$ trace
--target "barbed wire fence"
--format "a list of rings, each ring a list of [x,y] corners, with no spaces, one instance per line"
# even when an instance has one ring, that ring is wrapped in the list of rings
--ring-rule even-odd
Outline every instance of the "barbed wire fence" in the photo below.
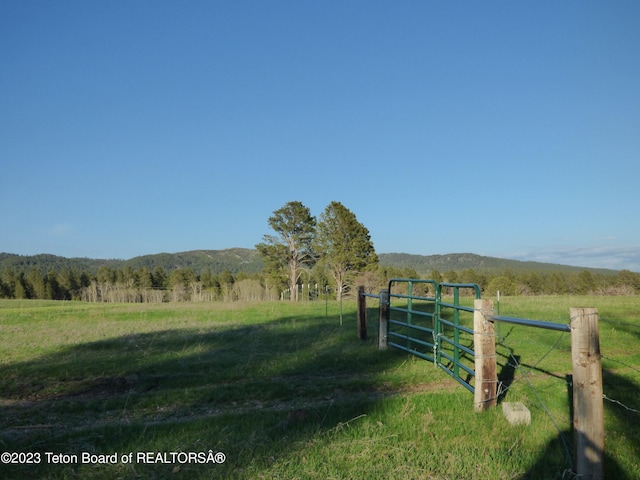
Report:
[[[503,370],[512,372],[513,378],[499,380],[495,400],[504,399],[509,391],[524,383],[532,394],[536,404],[550,420],[556,431],[561,444],[567,465],[567,469],[563,473],[562,478],[577,478],[574,469],[572,457],[572,439],[568,437],[568,430],[562,428],[561,424],[571,425],[571,404],[568,412],[560,418],[557,411],[553,411],[546,403],[540,390],[541,381],[535,382],[531,378],[535,372],[550,380],[554,379],[562,383],[568,394],[572,387],[571,375],[561,376],[543,368],[545,360],[556,352],[566,357],[569,363],[571,359],[571,348],[564,344],[571,336],[565,332],[560,332],[555,339],[548,343],[537,340],[531,336],[518,340],[510,338],[513,331],[518,326],[513,326],[506,335],[496,334],[496,344],[507,352],[499,354],[504,360],[500,366]],[[611,354],[600,351],[600,359],[620,366],[627,372],[615,371],[616,375],[622,376],[628,381],[640,388],[640,368]],[[640,406],[615,398],[615,394],[605,391],[611,386],[609,382],[603,381],[603,393],[602,398],[615,408],[619,408],[631,415],[640,417]],[[544,348],[544,352],[535,356],[533,363],[531,358],[523,360],[514,352],[531,352],[531,345]],[[622,325],[631,329],[637,329],[640,337],[640,325],[619,322],[615,325]],[[606,319],[601,318],[599,322],[608,323]],[[552,338],[548,333],[542,338]],[[552,321],[562,321],[562,319],[548,319]]]
[[[585,459],[584,424],[596,427],[598,422],[590,419],[601,418],[600,434],[635,458],[635,450],[640,449],[639,437],[623,427],[622,434],[614,441],[618,424],[622,426],[636,423],[640,412],[637,393],[640,389],[640,351],[635,348],[640,337],[640,324],[625,322],[600,316],[594,308],[572,308],[568,325],[566,316],[554,319],[546,315],[544,321],[494,316],[492,303],[487,318],[498,325],[511,323],[509,332],[502,335],[500,327],[486,332],[479,326],[467,331],[474,337],[489,335],[495,339],[493,355],[483,350],[481,359],[493,358],[495,367],[502,369],[496,381],[478,375],[478,364],[476,364],[475,392],[489,383],[493,383],[494,398],[482,398],[480,402],[494,405],[508,394],[524,399],[525,403],[540,409],[553,426],[565,463],[562,478],[581,478],[588,463]],[[584,369],[575,367],[583,361],[573,354],[581,354],[588,349],[587,356],[592,359],[599,357],[595,371],[599,371],[599,393],[602,397],[598,408],[597,401],[598,395],[587,394],[584,386],[596,378],[592,367],[585,382]],[[379,348],[387,348],[387,327],[383,307],[387,302],[388,291],[383,290],[380,295],[365,294],[380,300]],[[599,345],[596,356],[590,345],[583,343],[590,333],[580,325],[585,323],[585,315],[595,317],[595,331],[600,343],[600,337],[605,337],[604,346]],[[590,417],[579,402],[587,396],[599,412]],[[467,344],[466,339],[458,347],[476,357],[479,351],[471,343]],[[437,333],[433,328],[433,363],[438,364],[436,346],[442,331]],[[619,332],[631,336],[620,343],[611,337]],[[484,310],[485,305],[460,309],[468,311]],[[604,444],[600,444],[599,455],[604,453]],[[408,313],[421,313],[406,307]],[[548,330],[556,330],[560,334],[549,334]],[[407,298],[411,295],[403,294],[396,297]],[[548,329],[539,334],[528,333]],[[598,323],[602,327],[598,335]],[[576,453],[575,464],[572,453]],[[476,397],[474,405],[479,404]],[[623,445],[627,441],[629,448]]]
[[[570,350],[559,345],[569,336],[566,332],[559,332],[555,341],[550,345],[527,338],[527,345],[533,344],[546,348],[545,352],[537,357],[533,364],[526,363],[514,353],[525,349],[517,342],[507,340],[509,335],[497,337],[497,345],[507,350],[507,354],[501,354],[507,361],[501,366],[504,371],[513,371],[513,378],[499,380],[495,400],[504,399],[509,391],[516,388],[521,384],[525,384],[532,393],[538,406],[548,417],[555,429],[563,449],[567,469],[564,473],[572,471],[573,463],[571,449],[571,441],[566,434],[566,430],[561,427],[560,422],[568,424],[570,420],[568,411],[565,419],[558,419],[545,402],[537,388],[530,379],[534,372],[541,372],[544,360],[557,350],[570,356]],[[546,375],[550,378],[556,378],[568,388],[566,378],[558,379],[556,375]],[[511,327],[511,332],[518,327]]]

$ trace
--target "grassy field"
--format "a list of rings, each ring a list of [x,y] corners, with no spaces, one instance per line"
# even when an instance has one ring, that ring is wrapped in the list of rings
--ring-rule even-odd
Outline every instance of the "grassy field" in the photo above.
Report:
[[[369,341],[357,340],[355,304],[345,303],[344,324],[339,325],[337,304],[329,303],[327,316],[324,302],[239,304],[205,303],[148,305],[0,300],[0,452],[17,452],[7,458],[24,463],[0,463],[0,478],[164,478],[179,479],[240,478],[339,479],[343,478],[514,479],[571,478],[572,432],[566,375],[571,372],[569,334],[501,325],[502,377],[511,376],[503,400],[524,402],[532,412],[530,426],[510,426],[499,409],[483,413],[473,412],[473,395],[431,363],[397,350],[377,351],[375,308],[370,310]],[[500,314],[567,323],[571,306],[593,306],[599,309],[604,378],[607,478],[640,479],[640,297],[503,297]]]

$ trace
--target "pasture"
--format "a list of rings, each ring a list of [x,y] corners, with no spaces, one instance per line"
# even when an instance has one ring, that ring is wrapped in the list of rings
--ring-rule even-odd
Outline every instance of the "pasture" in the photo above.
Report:
[[[0,469],[1,478],[166,478],[177,479],[242,478],[337,479],[341,478],[518,479],[571,478],[572,439],[569,392],[566,375],[571,372],[570,334],[501,325],[503,400],[524,402],[533,418],[530,426],[510,426],[498,408],[481,414],[473,411],[473,395],[432,364],[394,349],[377,350],[377,302],[369,301],[368,341],[357,340],[355,303],[344,302],[344,325],[339,324],[337,303],[309,302],[126,304],[0,300],[0,452],[4,453]],[[592,306],[599,309],[605,399],[606,477],[631,480],[640,477],[640,297],[557,297],[503,297],[500,314],[569,323],[569,307]]]

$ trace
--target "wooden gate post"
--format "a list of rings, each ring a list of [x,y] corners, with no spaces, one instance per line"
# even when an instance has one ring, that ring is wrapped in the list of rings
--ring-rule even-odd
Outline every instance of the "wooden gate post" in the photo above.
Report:
[[[380,300],[379,305],[379,322],[378,345],[379,350],[383,350],[387,348],[388,344],[388,326],[387,321],[389,302],[389,290],[385,289],[381,289],[379,297]]]
[[[573,397],[574,417],[573,422],[575,442],[576,474],[580,479],[598,480],[604,479],[604,421],[602,375],[598,326],[598,313],[596,308],[570,308],[571,326],[571,339],[573,379]]]
[[[497,375],[496,354],[494,325],[492,321],[488,320],[486,316],[493,315],[493,302],[488,299],[476,299],[474,302],[474,341],[475,363],[474,410],[478,412],[483,411],[495,406],[497,402]]]
[[[359,339],[363,340],[367,339],[366,309],[366,297],[364,294],[364,286],[358,286],[357,291],[357,296],[358,326],[358,333]]]

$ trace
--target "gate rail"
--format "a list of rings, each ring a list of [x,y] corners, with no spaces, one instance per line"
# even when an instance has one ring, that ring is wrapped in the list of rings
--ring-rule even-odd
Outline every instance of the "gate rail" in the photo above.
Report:
[[[433,280],[401,279],[402,278],[390,279],[388,291],[389,295],[389,306],[387,312],[388,332],[387,344],[391,346],[408,352],[429,361],[433,361],[434,357],[428,354],[428,349],[434,350],[434,343],[429,341],[429,334],[433,340],[435,338],[434,327],[429,328],[420,323],[416,324],[416,320],[428,319],[432,325],[437,324],[438,308],[438,294],[437,283]],[[414,295],[414,287],[421,284],[434,285],[434,296]],[[401,282],[407,284],[407,294],[393,293],[392,286]],[[425,303],[426,305],[433,304],[433,311],[414,309],[414,300]],[[393,305],[393,298],[406,300],[406,308]],[[406,317],[406,322],[392,318],[394,311]],[[404,346],[393,339],[404,340]],[[399,327],[399,331],[393,327]]]
[[[475,388],[470,383],[475,374],[473,366],[475,353],[468,345],[473,345],[473,329],[461,323],[461,314],[472,314],[475,309],[460,305],[460,289],[472,289],[476,299],[480,297],[480,288],[477,284],[439,283],[434,280],[424,280],[401,278],[392,278],[389,283],[389,306],[387,312],[387,345],[391,346],[432,362],[473,393]],[[452,290],[453,303],[442,300],[442,296],[446,288]],[[423,294],[415,294],[416,286],[427,285],[427,291]],[[406,293],[393,292],[393,287],[406,285]],[[393,299],[406,301],[406,305],[393,305]],[[463,339],[467,340],[467,345],[463,344]],[[461,375],[461,371],[465,373],[465,379]]]

